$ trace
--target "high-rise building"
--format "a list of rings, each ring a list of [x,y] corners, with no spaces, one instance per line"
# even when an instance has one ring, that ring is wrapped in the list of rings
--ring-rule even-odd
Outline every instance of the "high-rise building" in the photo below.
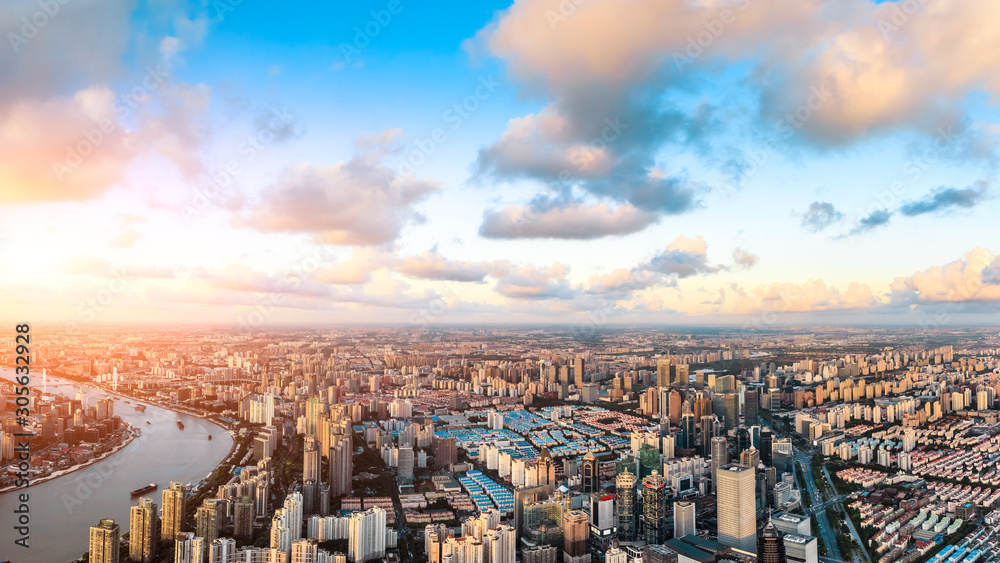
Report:
[[[403,480],[412,480],[414,477],[414,457],[413,448],[409,446],[398,447],[398,457],[397,462],[398,477]]]
[[[614,537],[616,516],[614,506],[614,495],[602,493],[592,493],[590,496],[590,529],[593,539],[600,545],[604,547],[609,546]]]
[[[760,450],[762,462],[767,466],[772,466],[772,453],[773,435],[770,429],[766,427],[761,431],[760,440]]]
[[[203,538],[197,537],[191,532],[181,532],[176,537],[174,543],[174,563],[204,563],[203,557],[205,549]]]
[[[120,559],[120,528],[113,519],[107,518],[101,518],[98,525],[90,527],[89,544],[89,562],[94,563],[119,563]]]
[[[369,560],[384,557],[386,550],[386,512],[377,506],[362,512],[355,512],[349,518],[348,559],[354,563],[363,563]]]
[[[689,365],[687,364],[672,364],[670,368],[671,383],[680,387],[685,388],[689,385],[690,374]]]
[[[749,428],[741,426],[736,429],[735,437],[736,435],[736,452],[737,456],[747,449],[752,446],[752,439]]]
[[[329,454],[329,465],[330,495],[334,498],[349,494],[352,490],[353,466],[353,442],[351,433],[344,432],[332,438]]]
[[[236,541],[231,538],[217,538],[208,544],[208,563],[220,563],[233,561],[236,554]]]
[[[234,525],[234,535],[237,540],[241,542],[248,543],[252,540],[253,533],[254,511],[254,501],[249,497],[245,496],[234,503],[233,517]]]
[[[142,497],[136,506],[132,506],[130,510],[129,559],[134,562],[151,563],[155,560],[157,543],[160,539],[159,528],[160,521],[157,506],[151,499]]]
[[[434,462],[437,466],[446,467],[457,462],[457,444],[454,437],[443,438],[433,437]]]
[[[590,553],[588,545],[589,529],[587,515],[581,510],[571,510],[563,513],[563,518],[562,522],[564,542],[564,563],[590,563]]]
[[[674,531],[674,538],[681,538],[688,535],[694,534],[696,530],[696,503],[688,501],[673,502]]]
[[[555,468],[555,463],[548,449],[543,447],[540,453],[537,463],[537,485],[556,485]]]
[[[693,413],[688,412],[681,415],[681,440],[680,447],[686,449],[695,449],[695,417]]]
[[[585,367],[584,369],[585,362],[584,358],[580,357],[576,357],[574,361],[574,382],[577,389],[582,389],[584,383]]]
[[[760,399],[757,385],[745,387],[744,394],[744,417],[746,426],[754,426],[759,424],[759,405]]]
[[[314,435],[308,435],[304,438],[303,451],[303,483],[302,488],[304,513],[309,514],[318,512],[318,494],[321,483],[321,458],[319,448],[319,441]]]
[[[712,488],[713,492],[717,492],[718,476],[717,477],[718,469],[728,463],[728,442],[726,438],[722,436],[718,436],[711,439],[711,456],[712,478]]]
[[[756,473],[754,468],[736,464],[728,464],[719,468],[717,474],[717,499],[718,543],[753,553],[757,551],[756,532]]]
[[[600,489],[599,468],[598,463],[596,458],[592,451],[588,451],[582,459],[581,468],[582,486],[584,494],[596,492]]]
[[[206,545],[212,545],[216,539],[220,537],[223,522],[225,515],[224,501],[220,499],[206,499],[196,512],[196,536],[204,538]]]
[[[676,389],[671,389],[667,398],[667,410],[670,422],[674,424],[679,424],[681,420],[683,400],[681,393]],[[661,416],[661,419],[666,418]]]
[[[162,490],[162,524],[160,530],[160,539],[172,541],[176,539],[177,534],[181,532],[184,525],[184,519],[186,511],[186,494],[183,488],[183,483],[177,482],[171,482],[168,489]]]
[[[741,452],[740,457],[740,464],[750,467],[757,467],[760,462],[760,452],[751,445],[749,448]]]
[[[650,475],[643,479],[642,521],[644,530],[644,540],[649,544],[662,544],[665,539],[666,495],[667,491],[665,479],[657,470],[653,470]]]
[[[702,451],[702,455],[706,457],[711,457],[711,441],[715,436],[715,429],[717,425],[717,418],[713,415],[709,414],[701,417],[700,421],[701,429]]]
[[[616,477],[616,497],[615,512],[617,532],[617,537],[623,541],[635,541],[637,529],[636,522],[636,477],[626,469]]]
[[[739,424],[739,396],[735,393],[727,393],[723,395],[723,401],[725,421],[725,428],[726,432],[735,429]]]
[[[670,368],[671,364],[669,359],[659,359],[657,362],[657,388],[665,388],[669,386],[670,380]]]
[[[559,549],[555,546],[548,545],[544,546],[527,547],[522,552],[523,563],[558,563],[559,559]]]
[[[769,521],[760,531],[757,540],[757,563],[787,563],[785,545],[781,534],[776,528],[773,523]]]

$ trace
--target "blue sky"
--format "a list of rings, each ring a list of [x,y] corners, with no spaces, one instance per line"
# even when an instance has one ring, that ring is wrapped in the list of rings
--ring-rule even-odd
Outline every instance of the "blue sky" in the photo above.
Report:
[[[61,323],[180,321],[224,323],[369,322],[427,325],[452,322],[689,323],[919,323],[947,316],[949,322],[990,323],[1000,293],[995,226],[996,100],[1000,33],[983,25],[998,8],[987,2],[942,2],[914,10],[899,3],[796,1],[780,14],[745,0],[707,0],[701,3],[603,0],[442,3],[285,4],[162,1],[111,6],[81,0],[42,16],[36,3],[20,0],[0,22],[5,34],[0,93],[0,254],[32,271],[30,280],[12,271],[0,275],[5,310]],[[120,292],[107,289],[117,275],[129,281]]]

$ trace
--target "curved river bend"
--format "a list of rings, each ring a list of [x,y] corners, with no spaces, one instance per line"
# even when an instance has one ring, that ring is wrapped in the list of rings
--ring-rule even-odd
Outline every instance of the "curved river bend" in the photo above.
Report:
[[[19,537],[13,529],[13,512],[17,506],[17,495],[25,489],[0,494],[0,520],[12,523],[0,526],[0,560],[5,558],[17,563],[56,563],[73,561],[88,549],[89,529],[102,517],[113,517],[124,535],[128,528],[129,509],[139,498],[130,498],[130,491],[152,483],[160,485],[158,490],[147,493],[161,509],[161,490],[172,481],[196,483],[207,476],[228,454],[233,443],[228,431],[206,420],[148,404],[145,413],[134,410],[135,400],[126,405],[122,397],[49,375],[47,394],[59,394],[74,398],[81,389],[90,407],[102,398],[115,397],[114,414],[142,431],[142,435],[117,453],[95,464],[46,482],[28,487],[30,516],[30,549],[24,549],[12,543]],[[0,367],[0,377],[13,381],[14,371]],[[41,389],[41,377],[32,374],[32,388]],[[178,418],[184,423],[184,430],[179,430],[175,422]]]

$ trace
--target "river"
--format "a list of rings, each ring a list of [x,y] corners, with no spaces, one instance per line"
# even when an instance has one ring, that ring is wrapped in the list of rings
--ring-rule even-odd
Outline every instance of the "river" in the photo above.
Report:
[[[152,483],[158,484],[160,489],[147,493],[162,510],[161,491],[172,481],[196,483],[207,476],[228,455],[233,443],[228,431],[204,419],[174,412],[146,403],[148,409],[141,413],[134,410],[135,400],[126,405],[122,397],[49,375],[47,392],[75,398],[77,392],[82,390],[90,407],[101,398],[115,397],[114,414],[141,430],[142,435],[120,451],[95,464],[46,482],[28,487],[30,518],[29,548],[25,549],[12,543],[20,536],[12,529],[19,490],[0,495],[0,560],[8,559],[15,563],[56,563],[73,561],[88,549],[89,529],[103,517],[114,518],[123,535],[129,528],[129,506],[136,505],[138,498],[130,498],[130,491]],[[14,371],[0,367],[0,377],[13,381]],[[33,389],[41,389],[41,373],[32,373]],[[179,419],[185,424],[181,431],[174,422]]]

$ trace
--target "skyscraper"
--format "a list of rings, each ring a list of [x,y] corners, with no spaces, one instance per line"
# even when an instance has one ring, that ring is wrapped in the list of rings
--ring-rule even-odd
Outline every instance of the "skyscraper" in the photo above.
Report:
[[[168,489],[162,490],[162,505],[163,509],[162,518],[162,523],[160,531],[160,539],[173,541],[182,530],[186,511],[186,494],[183,489],[183,484],[179,482],[171,482]]]
[[[94,563],[119,563],[120,559],[119,555],[120,549],[120,529],[113,519],[107,518],[101,518],[98,525],[90,527],[89,546],[89,562]]]
[[[695,417],[693,413],[688,412],[683,414],[681,418],[681,442],[680,447],[686,449],[695,449]]]
[[[403,480],[412,480],[414,476],[414,457],[413,448],[409,446],[404,446],[398,448],[398,462],[397,467],[398,473],[398,477]]]
[[[345,432],[337,435],[332,438],[329,454],[329,469],[330,491],[331,497],[335,498],[349,494],[352,490],[353,464],[353,443],[351,434]]]
[[[176,537],[174,543],[174,563],[203,563],[203,558],[204,544],[202,538],[196,538],[193,532],[181,532]]]
[[[590,563],[590,555],[588,544],[589,529],[587,515],[582,511],[578,510],[564,511],[562,522],[564,541],[564,563]]]
[[[694,502],[685,501],[673,502],[674,531],[674,538],[681,538],[687,535],[695,534],[696,528],[696,506]]]
[[[757,563],[787,563],[784,541],[781,533],[770,520],[759,532],[757,543]]]
[[[307,435],[304,440],[303,449],[303,484],[302,488],[304,511],[307,515],[318,512],[318,492],[320,488],[321,474],[320,461],[319,442],[315,436]]]
[[[716,417],[713,415],[706,415],[701,417],[700,421],[702,446],[702,455],[706,457],[711,457],[711,440],[715,437]]]
[[[718,436],[711,439],[711,456],[712,478],[712,488],[713,492],[717,492],[718,478],[718,469],[728,463],[728,442],[725,437]]]
[[[618,538],[623,541],[632,541],[636,539],[636,477],[626,468],[624,472],[618,474],[616,478],[616,492],[617,498],[615,508],[615,513]]]
[[[596,492],[600,489],[598,462],[592,451],[588,451],[584,456],[581,465],[582,486],[584,494]]]
[[[556,485],[555,470],[555,464],[548,449],[543,447],[540,453],[537,464],[537,485]]]
[[[132,506],[130,512],[129,549],[129,559],[134,562],[151,563],[155,560],[157,543],[160,537],[159,532],[159,518],[157,506],[151,499],[142,497],[136,506]]]
[[[718,543],[753,553],[757,551],[756,532],[756,480],[755,469],[738,464],[728,464],[719,468],[717,474],[718,485],[717,489]]]
[[[643,499],[642,503],[643,509],[642,514],[643,526],[645,531],[644,540],[649,544],[661,544],[665,539],[665,502],[667,489],[665,479],[654,469],[651,474],[643,479]]]
[[[752,438],[749,429],[744,426],[741,426],[736,429],[736,454],[739,455],[744,451],[752,446]]]
[[[690,373],[688,364],[674,364],[670,366],[671,379],[671,383],[685,389],[689,383]]]
[[[206,499],[196,512],[196,533],[198,537],[204,538],[206,544],[210,545],[219,537],[225,509],[222,505],[224,501],[217,499]]]
[[[726,433],[739,425],[739,401],[737,393],[726,393],[723,397],[725,424]]]
[[[386,549],[385,541],[386,529],[386,512],[377,506],[362,512],[355,512],[350,516],[348,546],[348,559],[354,563],[363,563],[367,560],[384,557]]]
[[[657,388],[665,388],[669,386],[670,380],[670,359],[659,359],[657,362]]]
[[[614,495],[601,493],[592,493],[590,496],[590,522],[591,530],[595,536],[605,543],[609,543],[613,537],[613,533],[615,525]]]
[[[772,451],[773,435],[769,428],[765,427],[761,432],[760,439],[760,447],[761,459],[765,465],[770,466],[772,465]]]
[[[744,394],[745,424],[748,426],[754,426],[759,424],[759,398],[758,387],[754,385],[746,387]]]
[[[233,518],[234,524],[234,535],[236,539],[242,542],[249,542],[252,538],[253,532],[254,510],[254,505],[253,500],[249,497],[244,496],[238,501],[234,503],[234,514]]]

